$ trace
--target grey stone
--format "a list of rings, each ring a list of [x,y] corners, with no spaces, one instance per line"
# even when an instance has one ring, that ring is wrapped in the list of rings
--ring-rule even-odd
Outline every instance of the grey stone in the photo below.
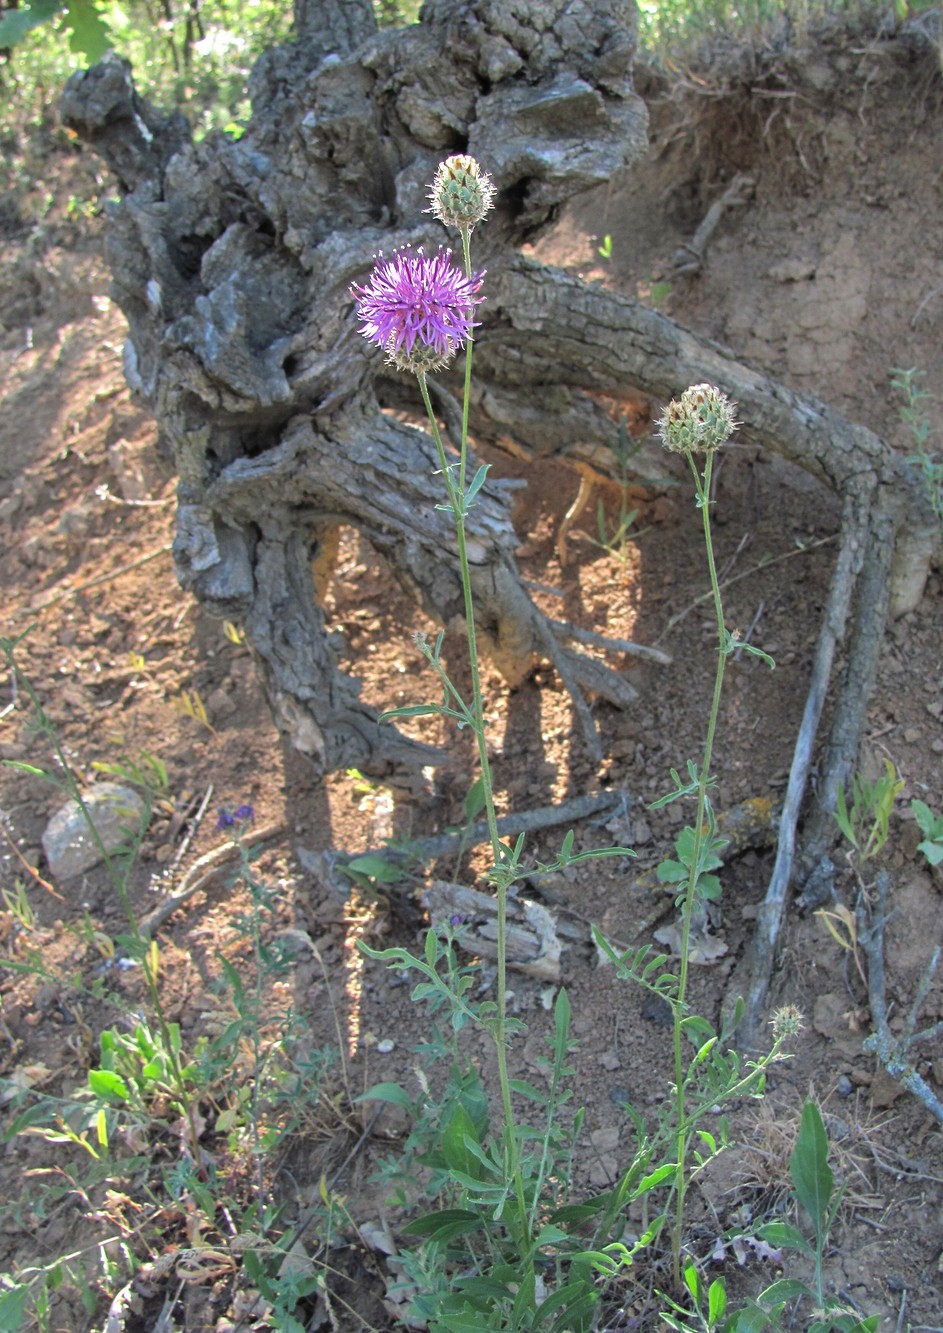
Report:
[[[42,836],[42,845],[50,872],[55,879],[69,879],[93,867],[103,859],[99,845],[90,828],[85,814],[77,801],[71,799],[52,816]],[[85,807],[108,853],[115,851],[137,833],[146,814],[146,805],[141,796],[131,788],[117,783],[100,783],[83,795]]]

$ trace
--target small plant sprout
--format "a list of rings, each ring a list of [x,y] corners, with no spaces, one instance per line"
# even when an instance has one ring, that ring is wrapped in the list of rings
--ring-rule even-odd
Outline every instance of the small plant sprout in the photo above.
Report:
[[[925,373],[912,367],[908,369],[897,368],[892,371],[891,387],[901,395],[903,402],[900,412],[900,419],[909,432],[916,450],[906,460],[917,467],[921,475],[926,496],[938,520],[943,524],[943,462],[937,453],[929,448],[933,433],[932,424],[922,405],[934,397],[918,383]]]
[[[849,809],[844,789],[840,787],[836,794],[835,819],[854,852],[860,867],[879,854],[888,840],[889,822],[895,801],[905,785],[891,761],[885,760],[883,774],[872,782],[856,774],[852,781],[852,801]]]
[[[943,817],[934,815],[930,808],[922,801],[915,799],[911,801],[911,809],[920,830],[924,836],[917,849],[923,854],[930,865],[937,868],[943,865]]]
[[[217,739],[218,733],[211,723],[203,700],[198,690],[194,688],[193,690],[183,690],[180,695],[173,698],[171,702],[176,711],[183,716],[190,717],[206,728]]]

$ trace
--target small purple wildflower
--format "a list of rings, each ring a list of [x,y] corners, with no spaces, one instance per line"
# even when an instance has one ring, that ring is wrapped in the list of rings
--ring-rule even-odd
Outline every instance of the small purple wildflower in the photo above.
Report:
[[[478,293],[484,278],[484,272],[467,277],[453,261],[451,251],[441,249],[433,258],[407,247],[396,252],[388,259],[378,256],[371,276],[366,285],[351,284],[351,295],[357,302],[357,315],[361,323],[360,331],[366,339],[384,348],[393,365],[419,373],[441,368],[470,336],[476,323],[473,319],[475,306],[483,299]]]
[[[241,804],[232,812],[225,808],[220,808],[218,812],[217,828],[221,831],[231,828],[237,823],[248,823],[254,820],[254,808],[249,804]]]

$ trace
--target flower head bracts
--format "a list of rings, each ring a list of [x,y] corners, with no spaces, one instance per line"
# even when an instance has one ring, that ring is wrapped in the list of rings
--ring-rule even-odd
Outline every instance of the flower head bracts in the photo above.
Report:
[[[679,399],[670,401],[657,426],[663,445],[673,452],[688,453],[710,452],[724,444],[737,427],[734,417],[735,405],[722,393],[711,384],[699,384],[686,389]]]
[[[452,155],[439,165],[428,197],[432,206],[429,210],[444,224],[468,232],[482,220],[492,207],[496,192],[488,173],[482,171],[476,159],[467,155]]]
[[[388,258],[378,255],[372,275],[365,285],[352,284],[351,294],[356,301],[361,335],[385,349],[391,362],[401,368],[419,373],[441,368],[470,336],[475,324],[473,317],[475,306],[483,299],[478,293],[484,277],[483,272],[467,277],[453,261],[450,250],[441,250],[431,258],[406,246]]]

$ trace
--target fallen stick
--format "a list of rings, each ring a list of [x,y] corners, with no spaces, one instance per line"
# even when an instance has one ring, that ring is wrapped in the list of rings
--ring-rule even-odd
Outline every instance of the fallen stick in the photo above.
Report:
[[[916,1097],[939,1122],[943,1123],[943,1103],[917,1071],[908,1056],[912,1045],[919,1039],[937,1035],[936,1027],[920,1034],[914,1034],[918,1012],[939,962],[940,949],[935,950],[900,1037],[895,1037],[891,1031],[888,1018],[884,958],[884,938],[887,921],[887,899],[890,880],[888,874],[882,871],[876,876],[877,902],[869,924],[859,926],[858,939],[868,961],[868,981],[869,1003],[874,1031],[863,1043],[863,1049],[875,1055],[888,1074]]]
[[[723,194],[711,206],[689,242],[685,242],[677,248],[665,269],[656,276],[658,281],[669,282],[684,274],[696,273],[701,269],[707,247],[724,214],[728,209],[743,205],[751,198],[755,188],[755,179],[743,173],[736,175]]]
[[[185,874],[177,891],[169,895],[138,923],[138,932],[143,939],[149,939],[160,926],[192,896],[206,886],[239,851],[240,846],[248,847],[281,835],[288,827],[282,820],[240,836],[239,841],[229,840],[198,858]]]
[[[836,696],[829,736],[821,757],[817,801],[804,828],[800,846],[800,860],[803,880],[816,868],[833,842],[836,826],[833,818],[839,788],[845,786],[857,766],[858,751],[888,618],[890,591],[890,568],[894,545],[894,518],[879,502],[868,515],[868,527],[863,540],[863,556],[849,638],[844,678]]]
[[[516,971],[548,983],[560,982],[562,951],[575,943],[591,944],[593,921],[565,906],[535,902],[512,892],[508,897],[507,963]],[[497,903],[494,895],[448,881],[436,880],[421,895],[433,925],[450,927],[460,948],[492,961],[497,955]],[[620,890],[638,903],[632,941],[608,940],[616,950],[628,950],[674,909],[677,887],[661,882],[654,868],[627,876]],[[725,855],[736,855],[751,847],[767,846],[775,837],[775,823],[772,803],[764,797],[742,803],[718,817],[718,831],[728,839]],[[539,871],[527,878],[540,893],[542,876]]]
[[[379,856],[394,865],[424,864],[489,842],[490,834],[487,821],[480,821],[466,829],[437,835],[411,844],[407,850],[387,847],[351,854],[331,849],[313,851],[298,847],[297,853],[302,865],[326,888],[344,901],[349,896],[352,880],[343,877],[343,867],[359,857]],[[564,823],[574,822],[608,810],[622,801],[623,793],[614,790],[574,798],[565,802],[501,816],[497,821],[498,834],[502,837],[511,837]]]
[[[846,500],[841,542],[831,586],[829,600],[819,636],[808,694],[794,751],[780,824],[776,859],[766,895],[759,909],[754,937],[751,977],[743,1019],[738,1032],[738,1043],[745,1049],[751,1048],[756,1039],[774,965],[793,867],[799,816],[813,757],[814,745],[829,683],[836,649],[844,633],[861,558],[863,523],[856,497],[852,495]]]
[[[106,584],[139,567],[172,551],[172,544],[168,543],[153,551],[127,563],[116,570],[103,574],[85,582],[59,591],[46,599],[18,611],[17,615],[30,615],[47,609],[72,596],[78,595],[90,589]]]
[[[772,876],[756,922],[750,986],[737,1041],[744,1050],[756,1047],[797,857],[801,861],[804,879],[821,864],[832,837],[838,788],[846,783],[855,766],[867,704],[872,689],[889,609],[890,587],[889,573],[894,551],[894,514],[866,478],[846,496],[840,548],[820,635],[806,705],[795,749],[780,827],[779,844]],[[843,641],[850,616],[851,624],[844,681],[838,691],[830,732],[822,758],[818,796],[797,854],[797,828],[813,756],[813,750],[837,647]]]

